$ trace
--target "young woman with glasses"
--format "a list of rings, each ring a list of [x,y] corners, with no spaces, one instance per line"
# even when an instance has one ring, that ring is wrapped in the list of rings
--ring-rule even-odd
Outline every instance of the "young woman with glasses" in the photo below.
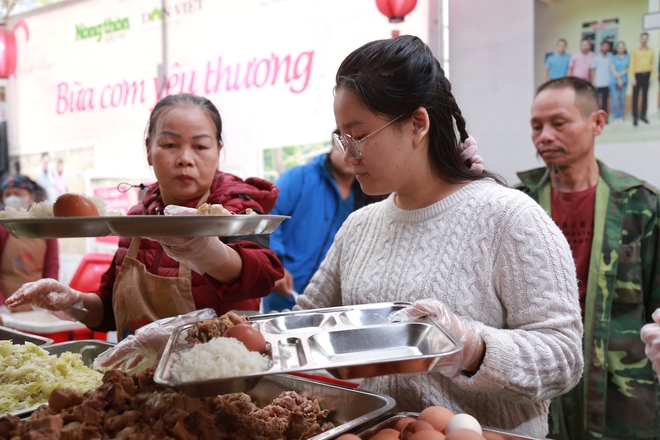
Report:
[[[582,374],[583,362],[581,346],[582,330],[573,257],[564,236],[544,211],[526,195],[502,185],[495,175],[482,171],[473,138],[467,137],[466,124],[451,91],[451,85],[428,46],[416,37],[405,36],[371,42],[354,51],[342,63],[336,75],[334,110],[340,132],[334,143],[353,168],[365,194],[392,194],[385,200],[358,210],[349,217],[338,232],[330,251],[295,307],[301,309],[409,300],[413,305],[394,318],[406,320],[429,314],[463,341],[463,352],[443,360],[433,372],[365,378],[360,387],[393,396],[400,411],[419,411],[434,404],[474,416],[483,424],[539,438],[546,436],[549,399],[574,387]],[[461,154],[467,146],[468,160]]]

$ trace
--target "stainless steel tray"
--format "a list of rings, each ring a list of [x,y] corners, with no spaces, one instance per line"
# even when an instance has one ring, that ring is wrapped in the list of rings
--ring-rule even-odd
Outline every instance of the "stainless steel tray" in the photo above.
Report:
[[[56,355],[58,356],[66,352],[76,353],[80,354],[83,362],[86,366],[91,367],[96,357],[115,345],[115,344],[109,342],[97,340],[76,340],[58,343],[43,347],[47,351],[52,355]]]
[[[26,342],[30,342],[43,348],[48,345],[53,343],[52,339],[24,332],[10,328],[2,326],[0,326],[0,340],[11,340],[15,344],[23,344]]]
[[[388,415],[373,419],[370,424],[371,426],[362,430],[353,430],[362,440],[368,440],[378,432],[383,429],[389,428],[393,428],[397,421],[405,417],[417,418],[420,414],[416,412],[400,412],[392,415]],[[534,438],[525,436],[494,428],[482,426],[483,436],[486,440],[540,440]]]
[[[283,391],[295,391],[302,396],[313,400],[317,399],[321,408],[330,410],[329,420],[339,426],[311,438],[310,440],[322,440],[335,438],[342,434],[368,424],[373,420],[392,411],[395,405],[394,399],[389,396],[326,383],[289,375],[284,374],[269,376],[260,381],[252,390],[245,392],[262,407],[270,403]]]
[[[158,383],[171,386],[191,396],[205,396],[250,390],[266,375],[325,369],[338,379],[351,379],[403,373],[409,373],[430,371],[446,356],[461,350],[463,345],[446,329],[426,320],[403,323],[392,323],[387,320],[391,312],[407,307],[410,303],[398,302],[350,306],[254,316],[250,317],[250,322],[265,336],[271,361],[270,367],[265,371],[238,376],[183,383],[178,383],[170,376],[170,370],[184,352],[193,346],[185,341],[186,333],[196,324],[187,324],[177,328],[171,336],[156,370],[154,380]]]
[[[0,219],[0,224],[4,225],[11,234],[18,238],[59,238],[94,237],[111,235],[131,237],[135,236],[146,237],[173,236],[219,236],[223,237],[234,236],[270,234],[289,216],[267,215],[208,215],[174,216],[155,216],[138,215],[132,216],[69,217],[27,218]]]
[[[139,236],[143,237],[174,236],[235,236],[265,234],[270,234],[277,228],[282,221],[291,217],[272,215],[194,215],[190,216],[120,216],[107,218],[106,222],[112,233],[119,236]]]
[[[4,225],[9,232],[14,236],[18,238],[63,238],[92,237],[105,236],[110,234],[110,230],[105,221],[108,217],[49,217],[47,218],[10,218],[0,219],[0,224]]]
[[[52,355],[61,355],[62,353],[69,352],[81,354],[82,361],[86,366],[91,367],[93,362],[97,356],[115,345],[104,341],[94,340],[78,340],[76,341],[70,341],[44,346],[41,347]],[[27,417],[41,405],[37,405],[32,407],[9,413],[18,417],[23,418]]]

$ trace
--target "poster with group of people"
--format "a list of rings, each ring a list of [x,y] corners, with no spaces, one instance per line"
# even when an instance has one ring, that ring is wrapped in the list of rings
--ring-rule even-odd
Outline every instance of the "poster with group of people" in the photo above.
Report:
[[[622,143],[652,141],[660,136],[660,121],[658,109],[659,38],[657,30],[647,27],[645,18],[649,13],[649,2],[645,0],[631,0],[627,2],[582,0],[549,5],[536,1],[535,19],[535,82],[536,86],[547,80],[567,76],[577,76],[590,80],[597,89],[601,108],[608,113],[608,127],[599,138],[600,143]]]

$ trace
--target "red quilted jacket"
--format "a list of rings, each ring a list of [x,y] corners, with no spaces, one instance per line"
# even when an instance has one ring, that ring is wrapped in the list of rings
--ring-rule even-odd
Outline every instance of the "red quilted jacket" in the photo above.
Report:
[[[284,276],[283,268],[273,251],[250,241],[241,240],[228,245],[238,252],[244,262],[241,277],[237,283],[230,285],[223,284],[208,276],[192,272],[192,290],[196,308],[213,308],[219,316],[230,310],[259,310],[260,298],[270,293],[276,281]],[[278,188],[269,182],[259,178],[249,178],[245,181],[236,176],[218,171],[211,186],[211,193],[207,202],[213,204],[221,204],[227,209],[238,214],[243,214],[248,207],[265,214],[273,208],[279,192]],[[100,289],[96,292],[102,299],[104,306],[104,320],[95,330],[100,331],[116,330],[112,300],[112,292],[115,280],[130,246],[131,238],[122,236],[112,265],[102,277]],[[149,272],[160,276],[171,277],[178,276],[179,263],[170,258],[163,250],[158,242],[143,239],[138,252],[137,259],[144,264]],[[163,212],[164,207],[160,195],[159,187],[157,183],[150,187],[140,203],[130,209],[128,215],[156,215]],[[193,200],[186,206],[195,207],[199,200]]]

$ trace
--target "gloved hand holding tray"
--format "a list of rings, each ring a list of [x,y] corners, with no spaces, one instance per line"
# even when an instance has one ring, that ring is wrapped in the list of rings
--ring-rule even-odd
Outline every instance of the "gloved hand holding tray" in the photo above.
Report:
[[[409,306],[407,302],[394,302],[340,307],[252,316],[249,323],[265,337],[267,345],[266,355],[271,359],[266,370],[242,375],[197,381],[180,382],[175,379],[171,373],[172,368],[193,345],[185,340],[187,333],[197,324],[186,324],[175,329],[168,342],[155,373],[154,382],[173,387],[191,396],[205,396],[250,390],[266,375],[325,369],[338,379],[351,379],[393,374],[431,371],[446,357],[462,350],[462,344],[446,329],[424,318],[414,322],[391,322],[387,319],[391,313]]]

